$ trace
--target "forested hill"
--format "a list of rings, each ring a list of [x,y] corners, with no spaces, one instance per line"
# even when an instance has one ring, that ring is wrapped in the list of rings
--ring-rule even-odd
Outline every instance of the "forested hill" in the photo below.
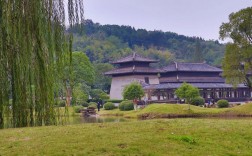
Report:
[[[132,51],[136,51],[141,54],[155,59],[159,59],[161,63],[161,66],[165,65],[173,60],[191,62],[201,62],[205,61],[210,64],[220,65],[222,59],[224,54],[224,50],[225,46],[217,41],[209,40],[205,40],[201,38],[197,37],[190,37],[182,35],[177,34],[172,32],[152,31],[148,31],[144,29],[136,29],[130,26],[106,25],[100,25],[99,23],[95,23],[90,20],[86,20],[84,29],[80,30],[77,26],[67,30],[74,33],[74,38],[73,49],[77,51],[81,51],[85,52],[92,62],[104,63],[107,62],[112,61],[128,54]]]

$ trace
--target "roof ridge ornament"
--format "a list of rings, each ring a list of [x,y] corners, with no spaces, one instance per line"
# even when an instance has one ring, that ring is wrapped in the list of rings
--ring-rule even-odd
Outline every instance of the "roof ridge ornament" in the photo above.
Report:
[[[133,52],[133,60],[135,60],[136,54],[136,52]]]
[[[176,61],[174,61],[176,69],[178,70],[178,65]]]

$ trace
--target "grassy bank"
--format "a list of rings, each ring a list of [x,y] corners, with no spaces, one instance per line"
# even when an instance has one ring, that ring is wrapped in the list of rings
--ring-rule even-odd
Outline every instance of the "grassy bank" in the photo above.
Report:
[[[227,155],[251,155],[252,151],[252,122],[246,119],[240,120],[196,119],[161,119],[157,120],[138,121],[123,123],[88,124],[60,126],[25,128],[0,130],[0,155],[86,155],[90,156],[95,155],[109,156],[126,155],[143,155],[158,156],[164,155],[181,156],[210,155],[216,156]]]
[[[203,116],[201,117],[208,116],[248,116],[252,115],[252,104],[250,103],[251,104],[246,104],[230,108],[207,108],[190,105],[190,110],[188,110],[188,105],[186,104],[153,104],[149,105],[143,109],[140,109],[136,111],[135,110],[131,111],[121,111],[118,109],[108,111],[104,110],[103,110],[98,114],[103,115],[111,115],[128,117],[135,118],[147,115],[150,118],[155,118],[172,116],[176,117],[177,116],[181,116],[185,115],[190,116]]]

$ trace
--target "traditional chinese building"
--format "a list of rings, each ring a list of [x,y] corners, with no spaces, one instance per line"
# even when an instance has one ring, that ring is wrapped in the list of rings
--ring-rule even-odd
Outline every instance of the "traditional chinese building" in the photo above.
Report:
[[[215,67],[209,65],[205,63],[184,63],[174,62],[174,63],[164,68],[159,80],[160,80],[160,84],[154,85],[149,85],[144,87],[147,94],[149,100],[166,101],[175,102],[177,99],[174,93],[176,89],[180,87],[183,82],[186,82],[198,88],[202,97],[206,100],[210,100],[215,99],[216,101],[220,99],[226,99],[231,102],[242,101],[246,101],[250,99],[251,93],[248,87],[243,84],[239,84],[235,89],[232,85],[225,83],[225,79],[221,76],[222,74],[222,69]]]
[[[174,93],[176,89],[180,87],[183,82],[187,82],[196,87],[199,88],[201,96],[207,100],[216,99],[214,100],[222,99],[226,99],[233,102],[238,101],[248,101],[251,97],[251,92],[248,87],[243,84],[239,84],[235,89],[232,85],[225,83],[225,80],[222,76],[222,69],[209,65],[205,63],[183,63],[175,62],[169,65],[162,69],[157,69],[150,67],[150,63],[157,63],[158,61],[143,57],[135,53],[131,55],[113,62],[113,63],[119,67],[111,71],[104,73],[112,76],[112,81],[110,95],[110,99],[122,99],[122,91],[125,85],[129,84],[134,81],[141,82],[145,84],[143,87],[145,91],[148,100],[158,102],[176,102],[178,99]]]
[[[117,66],[117,68],[113,70],[106,72],[105,75],[109,75],[112,76],[112,80],[110,92],[110,98],[113,99],[122,99],[122,92],[125,86],[129,84],[134,81],[141,82],[148,84],[159,84],[158,72],[159,73],[161,73],[159,69],[152,68],[150,65],[152,63],[157,63],[158,61],[141,56],[135,53],[132,54],[126,57],[120,59],[111,63]]]

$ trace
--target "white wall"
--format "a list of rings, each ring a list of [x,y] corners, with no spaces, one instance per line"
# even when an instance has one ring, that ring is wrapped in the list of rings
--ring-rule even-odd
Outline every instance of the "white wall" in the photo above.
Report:
[[[116,77],[112,77],[112,80],[110,94],[110,99],[123,99],[122,94],[122,92],[125,86],[135,81],[139,82],[140,81],[145,81],[144,79],[145,77],[149,77],[149,83],[152,84],[159,84],[159,79],[157,75],[135,75],[133,76],[124,76]]]

